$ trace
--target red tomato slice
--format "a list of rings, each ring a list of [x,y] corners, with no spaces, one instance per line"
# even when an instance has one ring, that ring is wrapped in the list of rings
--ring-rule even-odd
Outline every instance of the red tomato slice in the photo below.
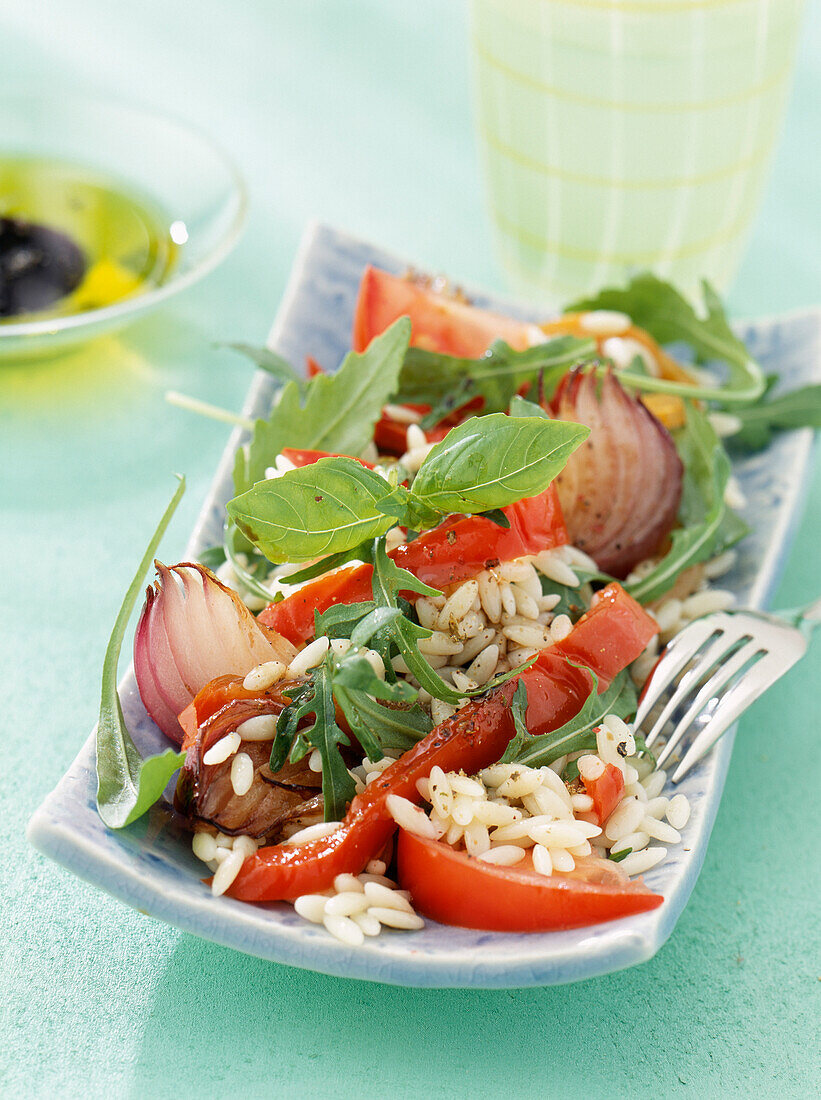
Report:
[[[410,891],[414,907],[428,917],[442,923],[483,930],[524,932],[560,930],[585,926],[653,909],[662,904],[663,897],[652,892],[640,881],[632,882],[605,860],[590,858],[577,860],[577,872],[547,877],[535,873],[529,856],[513,867],[496,866],[468,856],[444,843],[425,839],[400,829],[397,849],[399,882]]]
[[[531,344],[532,325],[480,309],[433,291],[408,279],[395,276],[374,267],[368,267],[363,275],[354,317],[353,346],[355,351],[362,352],[374,337],[382,332],[401,316],[409,315],[412,326],[411,345],[458,357],[479,358],[496,339],[503,339],[515,349],[522,350]]]
[[[390,552],[397,564],[431,586],[441,588],[476,575],[489,565],[509,560],[565,544],[567,537],[555,489],[551,486],[538,496],[519,501],[503,510],[512,525],[505,529],[482,517],[457,517]],[[258,616],[258,621],[299,645],[314,635],[314,610],[321,612],[335,604],[357,602],[372,599],[371,565],[339,569],[307,585],[280,602],[270,605]],[[407,599],[417,599],[413,593],[407,593]]]
[[[342,455],[316,450],[306,450],[284,447],[280,453],[297,467],[309,466],[324,458],[333,457],[345,457],[350,458],[367,468],[373,470],[375,465],[355,456]]]
[[[586,792],[593,800],[593,810],[598,817],[599,823],[603,825],[621,800],[625,786],[623,774],[619,768],[612,764],[607,764],[601,775],[594,780],[582,779]]]

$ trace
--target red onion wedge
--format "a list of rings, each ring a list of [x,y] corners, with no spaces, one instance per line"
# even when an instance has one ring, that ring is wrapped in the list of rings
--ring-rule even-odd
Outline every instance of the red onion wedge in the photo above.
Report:
[[[134,641],[134,668],[140,696],[151,718],[171,740],[180,744],[184,735],[177,717],[206,683],[223,673],[242,676],[260,663],[277,660],[288,666],[296,651],[292,644],[274,632],[261,626],[235,593],[222,584],[207,568],[195,563],[182,563],[169,568],[155,560],[158,579],[146,592],[146,601],[137,628]]]
[[[637,564],[658,549],[674,525],[682,492],[682,464],[669,432],[638,399],[627,393],[611,371],[601,378],[593,372],[575,370],[564,377],[551,403],[552,415],[559,419],[576,421],[591,427],[591,435],[573,454],[555,482],[571,542],[592,557],[601,569],[618,578],[624,578]]]

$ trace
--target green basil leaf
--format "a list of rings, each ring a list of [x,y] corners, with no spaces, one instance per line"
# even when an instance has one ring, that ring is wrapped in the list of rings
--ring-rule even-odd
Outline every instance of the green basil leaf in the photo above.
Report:
[[[582,590],[586,584],[593,582],[610,583],[614,578],[600,571],[589,571],[574,565],[573,570],[579,578],[580,584],[576,587],[566,586],[556,582],[544,575],[540,575],[540,581],[543,595],[558,595],[559,601],[553,609],[554,617],[565,613],[574,622],[588,609],[588,605],[585,601]]]
[[[289,471],[281,477],[257,483],[252,489],[228,502],[227,509],[230,518],[250,541],[272,561],[307,561],[325,555],[349,551],[362,543],[385,533],[395,524],[376,505],[385,494],[385,479],[350,458],[325,458],[314,464]]]
[[[377,502],[377,506],[384,514],[389,515],[401,526],[419,531],[430,529],[439,525],[445,519],[445,514],[431,507],[405,486],[397,485],[390,492]]]
[[[289,572],[287,577],[282,578],[287,584],[298,584],[313,579],[354,561],[363,563],[370,562],[371,542],[367,541],[350,549],[323,557],[297,571]]]
[[[589,427],[572,422],[547,420],[542,418],[516,418],[499,413],[469,419],[451,430],[445,438],[433,448],[422,464],[413,483],[412,496],[432,508],[444,513],[475,513],[501,507],[542,492],[564,467],[570,455],[589,434]]]
[[[140,755],[126,726],[117,687],[117,666],[128,621],[142,592],[143,580],[155,556],[157,548],[185,490],[185,480],[180,476],[180,482],[151,539],[121,606],[106,651],[103,668],[100,712],[96,733],[97,807],[100,817],[109,829],[122,828],[140,817],[157,801],[171,777],[184,763],[185,755],[170,748],[144,760]]]
[[[348,353],[336,374],[318,375],[307,384],[305,402],[301,403],[300,389],[295,381],[284,384],[269,418],[255,421],[252,439],[249,445],[238,449],[234,469],[235,494],[240,495],[264,478],[267,470],[285,446],[352,455],[359,455],[372,439],[374,427],[395,390],[410,336],[410,320],[404,316],[372,341],[364,353]]]
[[[526,399],[518,394],[514,394],[510,402],[508,411],[510,416],[515,417],[537,417],[548,419],[548,413],[537,403]]]
[[[226,552],[224,546],[213,546],[199,553],[198,558],[199,562],[214,572],[227,560]]]
[[[633,277],[627,287],[606,289],[594,296],[574,303],[567,307],[568,311],[613,310],[626,313],[638,327],[643,328],[661,345],[679,342],[686,342],[702,361],[726,363],[729,371],[728,385],[719,387],[700,386],[637,374],[627,370],[618,371],[619,381],[642,390],[671,393],[686,397],[714,400],[726,405],[742,404],[756,399],[764,392],[765,382],[762,370],[730,328],[720,300],[707,281],[702,283],[705,315],[700,318],[689,302],[672,286],[648,272]]]
[[[604,693],[598,694],[598,678],[589,670],[593,680],[591,692],[577,715],[557,730],[543,735],[529,736],[526,743],[511,757],[505,756],[506,761],[535,767],[544,766],[569,753],[594,750],[596,746],[595,730],[607,715],[614,714],[623,719],[631,717],[636,711],[636,693],[627,668],[617,675]]]

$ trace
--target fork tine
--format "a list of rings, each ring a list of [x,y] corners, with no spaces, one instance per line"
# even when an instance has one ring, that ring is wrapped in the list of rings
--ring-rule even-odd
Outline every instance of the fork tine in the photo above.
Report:
[[[761,642],[751,640],[739,650],[725,663],[721,665],[697,693],[686,713],[676,725],[670,737],[657,758],[657,767],[661,767],[679,745],[686,734],[697,715],[702,712],[711,699],[718,694],[722,687],[733,679],[755,655],[762,652]]]
[[[719,629],[714,622],[708,623],[704,620],[697,620],[680,632],[670,643],[652,673],[637,711],[634,726],[636,730],[640,729],[643,723],[666,689],[686,665],[704,642]]]
[[[728,638],[726,633],[721,633],[715,640],[685,673],[645,739],[648,747],[652,745],[670,717],[685,700],[693,688],[699,681],[739,639],[735,636]],[[692,659],[696,654],[691,652],[689,655]]]
[[[672,777],[673,782],[679,782],[710,749],[733,722],[801,657],[805,648],[794,647],[785,657],[784,651],[770,652],[754,666],[754,676],[743,676],[722,699],[711,720],[694,740]]]

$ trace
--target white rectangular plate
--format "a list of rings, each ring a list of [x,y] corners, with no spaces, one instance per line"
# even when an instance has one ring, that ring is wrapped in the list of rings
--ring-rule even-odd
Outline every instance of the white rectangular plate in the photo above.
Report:
[[[288,905],[254,905],[212,896],[201,880],[203,866],[191,855],[188,837],[173,831],[157,813],[116,834],[105,829],[95,810],[94,737],[90,737],[65,777],[33,816],[28,838],[40,850],[85,879],[136,908],[194,934],[263,958],[332,974],[412,986],[449,987],[518,987],[569,982],[617,970],[652,958],[670,934],[696,882],[720,799],[734,741],[731,732],[679,787],[694,808],[681,845],[671,849],[666,862],[646,875],[647,884],[664,895],[664,904],[652,912],[576,931],[539,934],[498,934],[448,927],[431,922],[417,933],[387,933],[354,950],[333,939],[324,929],[303,922]],[[269,342],[297,367],[310,355],[326,368],[335,369],[349,347],[354,305],[362,271],[369,262],[400,273],[405,263],[328,227],[315,226],[307,231]],[[741,545],[738,564],[721,585],[732,588],[742,605],[765,608],[775,588],[799,517],[811,451],[810,431],[782,434],[768,450],[737,462],[735,469],[748,503],[743,513],[753,530]],[[821,381],[821,312],[807,312],[741,326],[739,332],[767,372],[779,372],[786,386]],[[230,440],[187,552],[191,556],[221,541],[223,505],[230,496],[233,454],[243,437],[236,431]],[[144,712],[130,671],[121,689],[125,718],[143,756],[161,750],[168,743]],[[259,372],[251,386],[245,414],[266,415],[276,386],[270,376]],[[476,304],[527,317],[527,311],[476,292]]]

